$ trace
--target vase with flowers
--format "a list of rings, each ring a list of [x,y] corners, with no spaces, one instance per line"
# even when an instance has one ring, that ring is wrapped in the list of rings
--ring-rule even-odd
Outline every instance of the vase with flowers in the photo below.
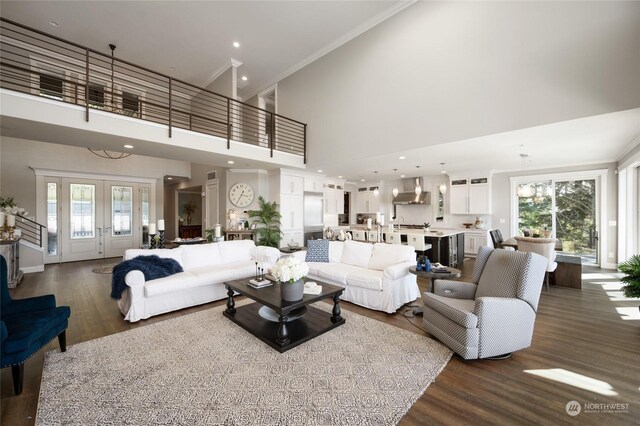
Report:
[[[300,300],[303,298],[304,286],[303,278],[309,273],[308,265],[291,256],[289,256],[278,260],[271,271],[271,275],[279,281],[281,282],[281,296],[284,301],[289,301],[291,302]]]

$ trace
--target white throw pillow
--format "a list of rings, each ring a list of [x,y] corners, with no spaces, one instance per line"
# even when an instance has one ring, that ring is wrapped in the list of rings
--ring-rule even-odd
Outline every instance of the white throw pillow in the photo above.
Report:
[[[139,256],[143,256],[156,255],[161,258],[171,258],[177,261],[184,269],[184,265],[182,259],[182,246],[174,249],[126,249],[124,256],[124,260],[129,260]]]
[[[341,262],[344,246],[344,242],[338,241],[331,241],[329,244],[329,262],[333,263],[337,263]]]
[[[373,247],[372,255],[368,267],[370,269],[383,271],[387,267],[396,264],[413,260],[415,259],[415,253],[413,247],[396,244],[375,243]]]
[[[182,246],[183,254],[183,266],[185,270],[206,266],[217,265],[222,263],[222,259],[219,247],[219,243],[187,245]]]
[[[255,247],[255,244],[253,240],[237,240],[235,241],[224,241],[219,243],[220,251],[224,263],[228,263],[244,261],[249,261],[253,260],[251,256]]]
[[[341,263],[368,268],[373,248],[373,245],[369,243],[358,242],[354,241],[347,241],[344,243],[343,252],[341,258]]]

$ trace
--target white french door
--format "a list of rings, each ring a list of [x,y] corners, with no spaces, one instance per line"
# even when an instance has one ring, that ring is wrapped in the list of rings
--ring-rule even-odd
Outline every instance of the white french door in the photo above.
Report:
[[[47,245],[45,253],[45,263],[53,263],[123,256],[125,249],[140,247],[148,236],[147,229],[150,221],[152,185],[147,183],[90,179],[82,177],[65,177],[43,176],[46,199]]]

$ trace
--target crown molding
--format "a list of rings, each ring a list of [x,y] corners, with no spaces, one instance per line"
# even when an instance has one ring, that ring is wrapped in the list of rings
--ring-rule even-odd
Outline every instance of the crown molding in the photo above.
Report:
[[[417,0],[410,0],[405,2],[399,2],[360,25],[350,31],[307,57],[262,85],[257,89],[244,96],[244,98],[249,99],[279,82],[280,81],[327,54],[355,38],[384,21],[417,2]]]
[[[208,87],[212,83],[226,71],[232,67],[240,67],[243,63],[233,58],[230,58],[230,63],[226,64],[219,68],[215,71],[209,76],[204,84],[204,88]]]

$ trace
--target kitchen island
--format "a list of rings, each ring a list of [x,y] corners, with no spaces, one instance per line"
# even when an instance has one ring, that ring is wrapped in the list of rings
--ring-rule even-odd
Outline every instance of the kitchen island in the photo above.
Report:
[[[411,225],[404,225],[399,228],[394,229],[393,233],[400,234],[400,240],[402,244],[407,244],[411,237],[421,237],[425,239],[425,243],[431,244],[431,249],[426,253],[431,262],[438,262],[445,266],[460,268],[463,266],[465,248],[464,247],[464,231],[461,229],[437,229],[425,231],[421,226]],[[392,232],[386,226],[382,230],[382,236],[381,241],[387,241],[386,234]],[[367,230],[366,225],[356,225],[351,227],[351,230]],[[375,225],[372,230],[376,229]]]

